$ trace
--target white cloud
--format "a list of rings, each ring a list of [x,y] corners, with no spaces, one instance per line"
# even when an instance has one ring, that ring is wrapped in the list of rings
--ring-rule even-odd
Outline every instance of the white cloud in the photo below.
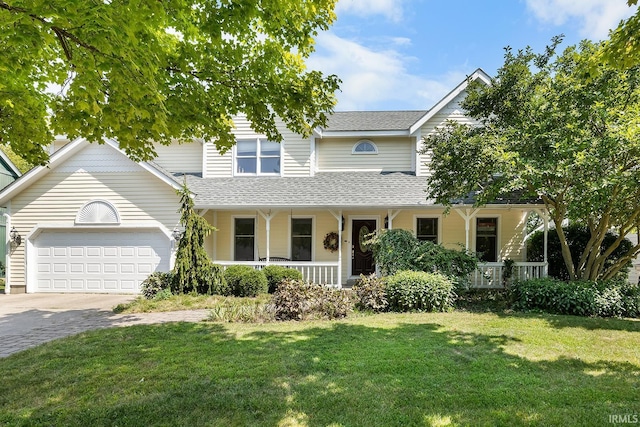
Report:
[[[392,49],[376,50],[364,46],[353,41],[341,38],[330,32],[320,34],[316,41],[317,50],[306,63],[310,68],[320,70],[328,74],[335,74],[342,79],[341,91],[337,94],[339,102],[336,110],[428,109],[465,78],[464,72],[452,72],[434,79],[411,74],[407,69],[407,64],[417,60],[413,57],[405,56]]]
[[[348,13],[364,17],[375,15],[382,15],[391,21],[398,22],[402,19],[403,13],[403,0],[339,0],[334,11],[339,14],[344,13]]]
[[[628,7],[626,0],[526,0],[527,6],[539,20],[556,25],[562,25],[573,19],[577,19],[580,23],[580,34],[584,37],[599,40],[606,38],[610,29],[615,28],[621,20],[629,17],[636,11],[636,7]]]

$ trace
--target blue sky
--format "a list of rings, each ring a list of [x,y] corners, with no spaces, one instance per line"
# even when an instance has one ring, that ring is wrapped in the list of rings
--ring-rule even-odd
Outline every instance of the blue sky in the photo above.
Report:
[[[564,48],[585,38],[600,40],[606,38],[610,29],[635,12],[636,8],[629,8],[624,0],[360,0],[339,0],[336,8],[337,20],[329,31],[319,34],[316,41],[316,51],[308,61],[308,67],[337,75],[343,80],[342,91],[338,93],[337,111],[360,110],[428,109],[474,70],[480,67],[492,76],[503,63],[504,47],[508,45],[515,49],[531,46],[537,51],[541,51],[554,35],[565,34]]]

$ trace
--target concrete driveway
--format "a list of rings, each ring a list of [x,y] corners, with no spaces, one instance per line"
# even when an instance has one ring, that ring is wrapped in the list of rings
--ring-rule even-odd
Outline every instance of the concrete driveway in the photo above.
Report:
[[[136,297],[131,295],[81,294],[0,294],[0,358],[49,341],[93,329],[134,325],[180,321],[198,322],[207,318],[209,310],[180,311],[160,313],[116,314],[111,310],[118,304],[129,302]]]

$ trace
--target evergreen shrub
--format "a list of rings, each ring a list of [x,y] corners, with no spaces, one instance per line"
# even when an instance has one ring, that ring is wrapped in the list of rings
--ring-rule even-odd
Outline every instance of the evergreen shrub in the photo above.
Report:
[[[268,292],[273,293],[276,291],[277,287],[282,281],[286,279],[297,280],[302,280],[302,273],[296,269],[290,268],[285,267],[280,265],[268,265],[262,270],[267,278],[268,284]]]
[[[391,311],[447,311],[451,309],[455,300],[454,284],[450,279],[443,275],[438,273],[431,273],[416,271],[401,271],[386,278],[386,293]]]
[[[235,296],[242,297],[254,297],[262,293],[266,293],[268,289],[268,284],[265,275],[262,271],[254,269],[253,267],[245,265],[234,265],[228,267],[224,273],[224,277],[229,287],[230,293]]]

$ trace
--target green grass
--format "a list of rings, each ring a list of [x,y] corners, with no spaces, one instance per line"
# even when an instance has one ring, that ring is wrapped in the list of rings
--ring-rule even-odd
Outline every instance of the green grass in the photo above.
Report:
[[[217,295],[202,295],[180,294],[178,295],[172,295],[165,299],[153,300],[148,300],[141,296],[126,304],[120,304],[113,309],[117,313],[128,313],[161,312],[183,310],[210,309],[215,309],[221,306],[226,306],[230,305],[239,306],[247,305],[252,306],[258,304],[266,304],[272,295],[267,294],[263,294],[256,297],[229,297]]]
[[[455,312],[427,314],[389,314],[359,317],[337,322],[288,322],[261,324],[175,324],[127,327],[96,331],[57,341],[0,360],[0,425],[129,426],[424,426],[436,425],[503,426],[536,425],[544,426],[609,425],[609,415],[640,413],[640,321],[584,318],[565,316]]]

